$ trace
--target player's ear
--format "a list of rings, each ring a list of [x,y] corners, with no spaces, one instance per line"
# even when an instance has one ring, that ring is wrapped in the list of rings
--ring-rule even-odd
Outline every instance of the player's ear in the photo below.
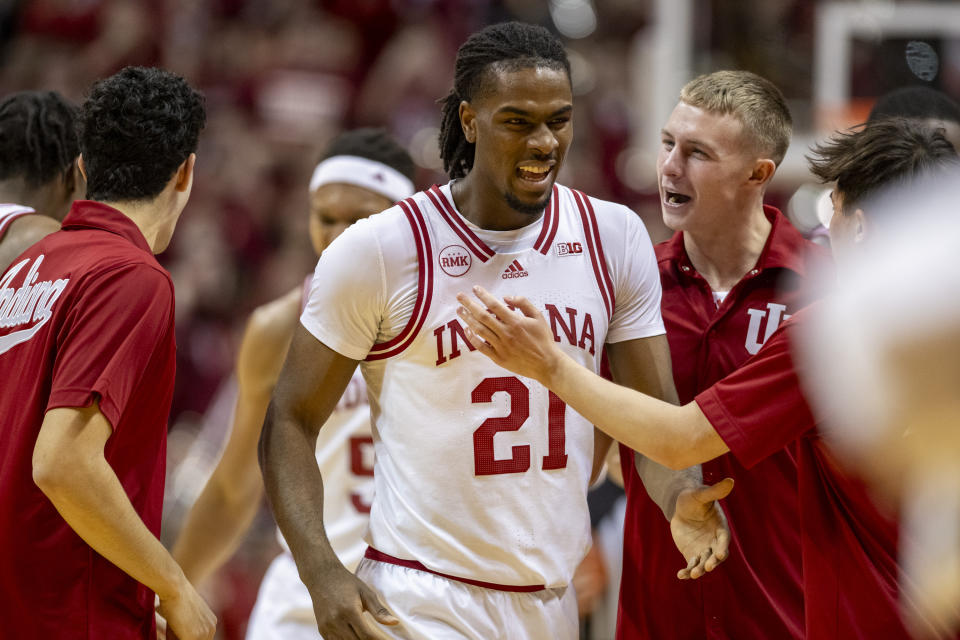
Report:
[[[462,128],[465,137],[468,143],[475,144],[477,135],[476,132],[476,113],[467,101],[461,101],[459,109],[459,115]]]
[[[192,185],[193,171],[196,157],[196,153],[191,153],[180,166],[175,176],[175,189],[181,192],[188,191]]]
[[[852,215],[854,221],[853,242],[857,243],[861,243],[867,235],[869,225],[863,210],[857,207],[851,215]]]
[[[752,182],[762,186],[769,182],[776,170],[776,165],[771,159],[765,158],[761,158],[755,162],[752,172],[749,179]]]

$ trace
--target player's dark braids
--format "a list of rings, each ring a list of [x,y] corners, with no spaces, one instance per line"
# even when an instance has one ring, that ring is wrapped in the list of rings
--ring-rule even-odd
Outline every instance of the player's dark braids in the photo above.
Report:
[[[79,153],[79,148],[76,130],[77,109],[55,91],[22,91],[11,95],[0,101],[0,181],[21,176],[31,188],[39,187],[62,175],[71,165]]]
[[[490,26],[470,36],[458,50],[455,66],[454,88],[442,101],[442,117],[439,137],[440,153],[445,170],[452,179],[466,176],[472,168],[474,160],[474,144],[467,142],[462,130],[459,115],[459,106],[462,101],[470,101],[483,87],[486,75],[492,65],[497,65],[500,69],[511,71],[533,67],[543,67],[564,71],[570,76],[570,65],[563,44],[545,28],[517,22],[510,22]]]
[[[95,83],[88,98],[82,106],[80,121],[80,144],[87,175],[88,199],[110,202],[148,200],[160,194],[179,167],[197,147],[199,134],[205,123],[204,98],[178,75],[157,68],[129,67],[110,77]]]
[[[379,162],[394,169],[411,180],[415,181],[415,164],[408,152],[383,129],[377,128],[361,128],[347,131],[337,136],[327,148],[321,160],[340,155],[356,156]]]

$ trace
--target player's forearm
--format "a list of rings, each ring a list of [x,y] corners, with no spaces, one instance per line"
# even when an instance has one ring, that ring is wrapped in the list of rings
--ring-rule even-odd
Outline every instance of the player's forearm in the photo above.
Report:
[[[319,584],[330,567],[340,563],[329,543],[323,523],[323,482],[314,453],[315,439],[293,419],[286,417],[271,404],[265,421],[260,441],[259,456],[267,496],[279,527],[291,551],[304,584],[311,589]]]
[[[258,510],[262,494],[262,484],[259,477],[253,477],[254,482],[241,478],[232,479],[240,486],[229,487],[223,485],[231,479],[220,478],[216,470],[190,510],[172,551],[173,556],[189,580],[195,584],[207,578],[224,564],[236,551]],[[252,468],[250,474],[257,474]]]
[[[541,381],[575,410],[611,437],[670,469],[683,469],[716,456],[709,442],[716,434],[695,403],[677,406],[605,380],[557,350],[557,355]]]
[[[79,450],[75,455],[64,454],[58,459],[57,464],[36,475],[37,484],[72,529],[97,552],[133,578],[155,592],[163,599],[181,594],[185,587],[186,579],[180,568],[160,542],[149,530],[136,512],[113,470],[101,455],[87,455]]]
[[[668,521],[672,519],[675,511],[677,497],[685,489],[699,487],[702,483],[702,473],[701,466],[697,465],[684,469],[676,470],[664,466],[639,453],[634,453],[634,460],[635,467],[648,495],[659,507]]]

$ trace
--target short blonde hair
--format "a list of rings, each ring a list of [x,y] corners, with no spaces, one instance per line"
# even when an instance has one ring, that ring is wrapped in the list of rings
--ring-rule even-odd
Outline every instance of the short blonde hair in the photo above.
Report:
[[[751,72],[739,70],[724,70],[700,76],[686,84],[681,91],[680,100],[685,103],[712,113],[733,115],[742,123],[744,131],[755,143],[758,151],[769,155],[776,165],[780,164],[789,145],[792,129],[792,119],[783,95],[773,83]]]

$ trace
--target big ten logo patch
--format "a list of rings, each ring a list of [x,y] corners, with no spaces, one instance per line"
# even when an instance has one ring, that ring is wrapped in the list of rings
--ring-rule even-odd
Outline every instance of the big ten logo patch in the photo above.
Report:
[[[582,255],[583,251],[582,243],[578,242],[558,242],[555,248],[557,256],[562,257],[569,256]]]
[[[439,264],[442,270],[448,275],[454,277],[460,277],[468,272],[472,264],[472,258],[469,252],[463,247],[459,245],[449,245],[440,251],[439,256]]]

